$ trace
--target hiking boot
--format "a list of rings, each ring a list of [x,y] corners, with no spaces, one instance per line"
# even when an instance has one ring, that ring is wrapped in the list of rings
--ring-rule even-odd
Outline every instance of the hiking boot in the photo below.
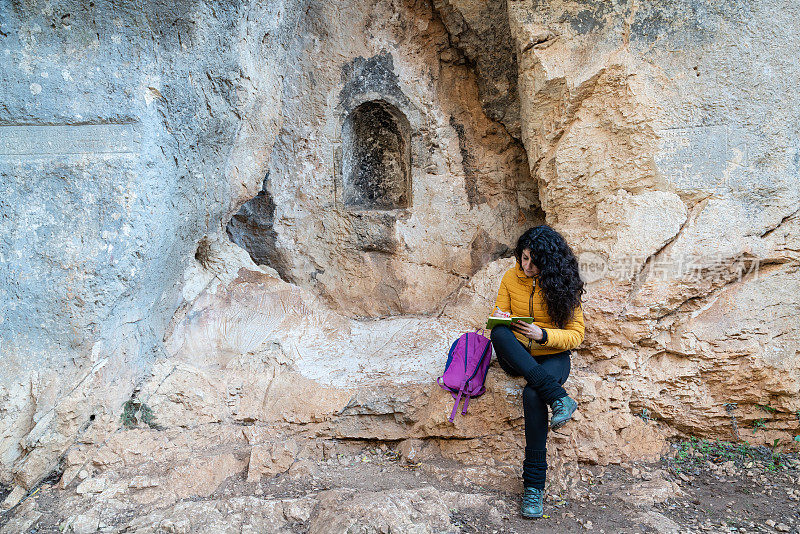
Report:
[[[532,487],[525,487],[522,496],[521,515],[527,518],[540,518],[543,514],[543,490]]]
[[[573,414],[577,408],[577,402],[568,396],[564,396],[551,403],[552,413],[550,423],[550,429],[555,430],[563,426],[567,421],[571,419]]]

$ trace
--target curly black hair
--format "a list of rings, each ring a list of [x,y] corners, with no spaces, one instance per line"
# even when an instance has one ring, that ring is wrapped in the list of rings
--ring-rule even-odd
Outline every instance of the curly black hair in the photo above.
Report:
[[[548,225],[541,225],[529,229],[519,237],[515,250],[515,256],[520,265],[522,264],[521,256],[525,249],[529,249],[534,264],[538,269],[537,282],[542,289],[549,316],[559,328],[564,328],[569,320],[573,318],[575,309],[579,306],[585,289],[579,271],[578,262],[572,250],[562,235]]]

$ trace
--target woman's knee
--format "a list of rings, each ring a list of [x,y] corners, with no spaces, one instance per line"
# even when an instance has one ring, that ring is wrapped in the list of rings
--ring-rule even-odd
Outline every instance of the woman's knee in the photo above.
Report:
[[[541,362],[542,367],[555,378],[559,384],[563,384],[567,379],[570,373],[571,367],[571,363],[569,354],[565,355],[559,355],[548,358]]]
[[[503,371],[507,374],[511,376],[521,376],[518,370],[511,364],[498,352],[496,360]]]

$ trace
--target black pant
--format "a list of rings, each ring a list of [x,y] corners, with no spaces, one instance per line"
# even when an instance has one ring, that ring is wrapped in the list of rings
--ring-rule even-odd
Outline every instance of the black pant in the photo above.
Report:
[[[526,445],[523,466],[523,480],[525,485],[544,489],[546,474],[546,440],[549,428],[547,405],[567,394],[562,385],[567,380],[570,370],[570,350],[550,355],[533,357],[516,338],[510,328],[503,326],[497,326],[491,330],[491,339],[499,364],[504,371],[513,376],[523,376],[528,382],[523,391],[523,407],[525,422]]]

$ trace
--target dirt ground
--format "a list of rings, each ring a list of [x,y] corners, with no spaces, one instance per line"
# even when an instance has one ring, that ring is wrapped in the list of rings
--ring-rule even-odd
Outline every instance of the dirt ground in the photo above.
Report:
[[[416,464],[405,461],[387,445],[364,444],[351,446],[348,454],[304,465],[256,484],[248,484],[243,475],[229,478],[207,500],[218,508],[235,497],[251,496],[264,503],[309,501],[309,511],[273,530],[283,532],[413,532],[494,533],[582,532],[617,533],[674,532],[800,532],[800,459],[795,455],[777,455],[768,450],[693,440],[674,445],[672,452],[657,463],[614,466],[581,466],[585,481],[576,498],[547,494],[544,519],[530,520],[520,517],[518,495],[472,484],[457,484],[447,476],[455,467],[447,462]],[[58,490],[51,478],[18,506],[0,516],[0,532],[48,533],[90,531],[70,517],[76,502],[73,489]],[[185,523],[182,529],[167,521],[177,508],[166,508],[161,515],[152,515],[154,507],[130,503],[130,507],[103,518],[96,530],[108,532],[216,532],[215,528],[206,523]],[[333,511],[335,517],[353,515],[351,523],[319,523],[328,494],[337,490],[346,497],[344,507]],[[426,515],[423,499],[435,500],[440,498],[474,503],[464,507],[449,505],[449,517],[443,521]],[[242,523],[232,531],[272,531],[269,522],[258,525]],[[354,495],[371,495],[348,508],[347,499],[355,503]],[[390,500],[394,506],[388,511],[385,505]],[[368,507],[383,510],[370,514]]]

